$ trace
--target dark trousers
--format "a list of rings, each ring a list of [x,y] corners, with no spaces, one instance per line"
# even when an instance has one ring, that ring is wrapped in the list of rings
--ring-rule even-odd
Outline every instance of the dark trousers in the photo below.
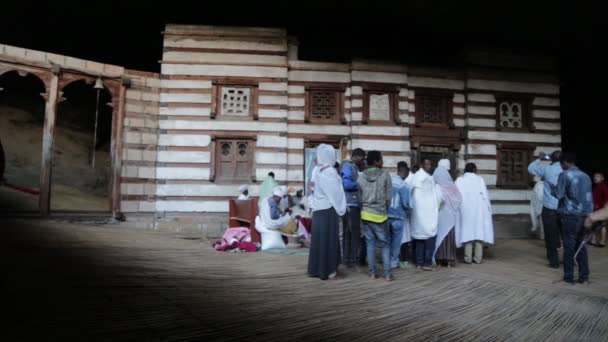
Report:
[[[544,235],[546,251],[547,258],[551,267],[559,267],[559,258],[557,249],[561,246],[560,245],[561,223],[556,210],[549,209],[544,207],[542,211],[542,217],[544,229]]]
[[[576,252],[581,245],[583,241],[585,233],[584,223],[585,217],[583,216],[567,215],[560,215],[560,218],[562,230],[562,237],[564,248],[564,256],[563,260],[564,266],[564,280],[568,282],[573,282],[574,274],[574,267],[575,263],[574,256]],[[586,246],[583,245],[576,258],[576,262],[579,268],[579,281],[585,281],[589,279],[589,273],[588,258]]]
[[[343,238],[342,240],[343,244],[342,248],[343,254],[343,264],[347,266],[351,266],[356,264],[358,260],[361,243],[361,209],[358,207],[347,207],[347,211],[343,218]]]
[[[401,251],[399,254],[399,261],[408,261],[415,258],[410,257],[413,255],[416,255],[416,245],[413,240],[409,242],[405,242],[401,244]]]
[[[416,262],[416,266],[432,266],[432,262],[433,254],[435,248],[435,244],[436,236],[435,236],[425,240],[415,240],[415,248]]]
[[[366,265],[367,245],[366,238],[367,237],[363,236],[360,238],[359,259],[359,264],[362,266]]]

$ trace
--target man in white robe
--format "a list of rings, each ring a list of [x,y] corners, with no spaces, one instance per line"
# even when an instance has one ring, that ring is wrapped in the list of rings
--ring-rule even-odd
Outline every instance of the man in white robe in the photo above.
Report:
[[[412,179],[411,186],[412,212],[411,221],[411,237],[415,240],[416,258],[416,265],[418,269],[428,270],[432,270],[432,260],[435,247],[435,239],[437,234],[437,230],[439,210],[442,194],[440,189],[431,175],[432,165],[430,160],[425,159]]]
[[[285,248],[286,246],[282,238],[281,229],[290,224],[292,220],[290,213],[281,213],[278,207],[280,201],[283,196],[282,190],[278,187],[276,187],[272,195],[260,201],[261,205],[259,209],[259,214],[256,218],[256,229],[261,234],[262,246],[262,250],[274,248]]]
[[[460,209],[460,219],[456,227],[456,239],[458,247],[465,245],[465,263],[470,264],[473,262],[478,264],[482,262],[483,254],[483,243],[494,244],[494,236],[491,205],[486,185],[482,177],[476,175],[477,169],[474,163],[468,163],[465,167],[465,174],[456,180],[456,185],[462,196],[463,200]]]

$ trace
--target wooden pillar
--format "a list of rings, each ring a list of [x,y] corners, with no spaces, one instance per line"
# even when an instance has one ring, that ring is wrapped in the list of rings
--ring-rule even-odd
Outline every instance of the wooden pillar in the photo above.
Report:
[[[111,209],[113,217],[118,217],[120,211],[121,193],[120,189],[121,185],[122,163],[123,138],[125,105],[126,99],[126,91],[130,84],[130,80],[126,79],[123,79],[120,85],[117,101],[113,101],[115,104],[113,110],[113,130],[111,144],[112,176],[112,182],[110,198],[111,204]]]
[[[43,131],[42,156],[40,185],[39,208],[42,215],[48,215],[50,211],[50,198],[52,165],[53,147],[54,131],[56,118],[56,114],[60,68],[58,67],[53,67],[51,76],[47,91],[45,95],[46,102],[45,107],[45,117]]]

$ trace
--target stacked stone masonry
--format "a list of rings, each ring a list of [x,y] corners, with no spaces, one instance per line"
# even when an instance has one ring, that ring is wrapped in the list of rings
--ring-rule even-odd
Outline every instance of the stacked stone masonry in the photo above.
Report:
[[[514,188],[501,183],[499,157],[512,149],[528,150],[531,156],[539,152],[559,149],[561,144],[559,81],[555,75],[544,71],[521,71],[507,72],[503,69],[468,65],[458,68],[438,68],[360,60],[349,63],[325,63],[299,60],[297,43],[282,29],[168,25],[164,33],[164,48],[160,74],[128,70],[124,68],[47,53],[0,45],[0,59],[39,65],[58,64],[65,68],[108,77],[120,77],[130,80],[123,109],[120,191],[120,210],[128,217],[165,217],[228,212],[228,199],[237,197],[240,184],[249,183],[251,196],[257,196],[258,187],[271,170],[279,183],[298,188],[305,188],[305,150],[323,142],[332,144],[338,148],[341,159],[348,158],[353,148],[382,150],[386,169],[393,173],[399,160],[414,164],[426,153],[449,156],[461,174],[466,162],[475,162],[490,189],[494,213],[505,215],[528,214],[529,188]],[[225,141],[250,145],[252,157],[240,160],[252,170],[243,179],[226,179],[217,173],[221,153],[234,153],[219,145]]]

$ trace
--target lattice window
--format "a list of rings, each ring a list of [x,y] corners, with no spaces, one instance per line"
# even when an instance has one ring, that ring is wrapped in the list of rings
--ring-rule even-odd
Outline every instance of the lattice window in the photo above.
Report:
[[[250,180],[252,176],[253,146],[253,141],[242,139],[218,139],[216,143],[216,155],[217,157],[216,172],[215,172],[217,179],[224,180]]]
[[[221,89],[221,114],[226,115],[236,115],[245,116],[249,115],[250,111],[251,88],[223,87]]]
[[[310,95],[311,101],[311,117],[313,120],[330,121],[336,121],[338,118],[338,97],[336,92],[332,91],[312,91]]]
[[[500,149],[498,153],[498,175],[497,184],[506,187],[526,187],[529,182],[529,176],[527,170],[531,157],[531,149],[511,149]]]
[[[497,113],[498,127],[506,129],[519,129],[526,128],[528,120],[527,119],[527,109],[524,101],[518,100],[498,100],[497,103]]]
[[[449,112],[451,109],[450,105],[451,97],[438,94],[425,94],[415,93],[415,106],[417,123],[424,124],[448,125]]]

